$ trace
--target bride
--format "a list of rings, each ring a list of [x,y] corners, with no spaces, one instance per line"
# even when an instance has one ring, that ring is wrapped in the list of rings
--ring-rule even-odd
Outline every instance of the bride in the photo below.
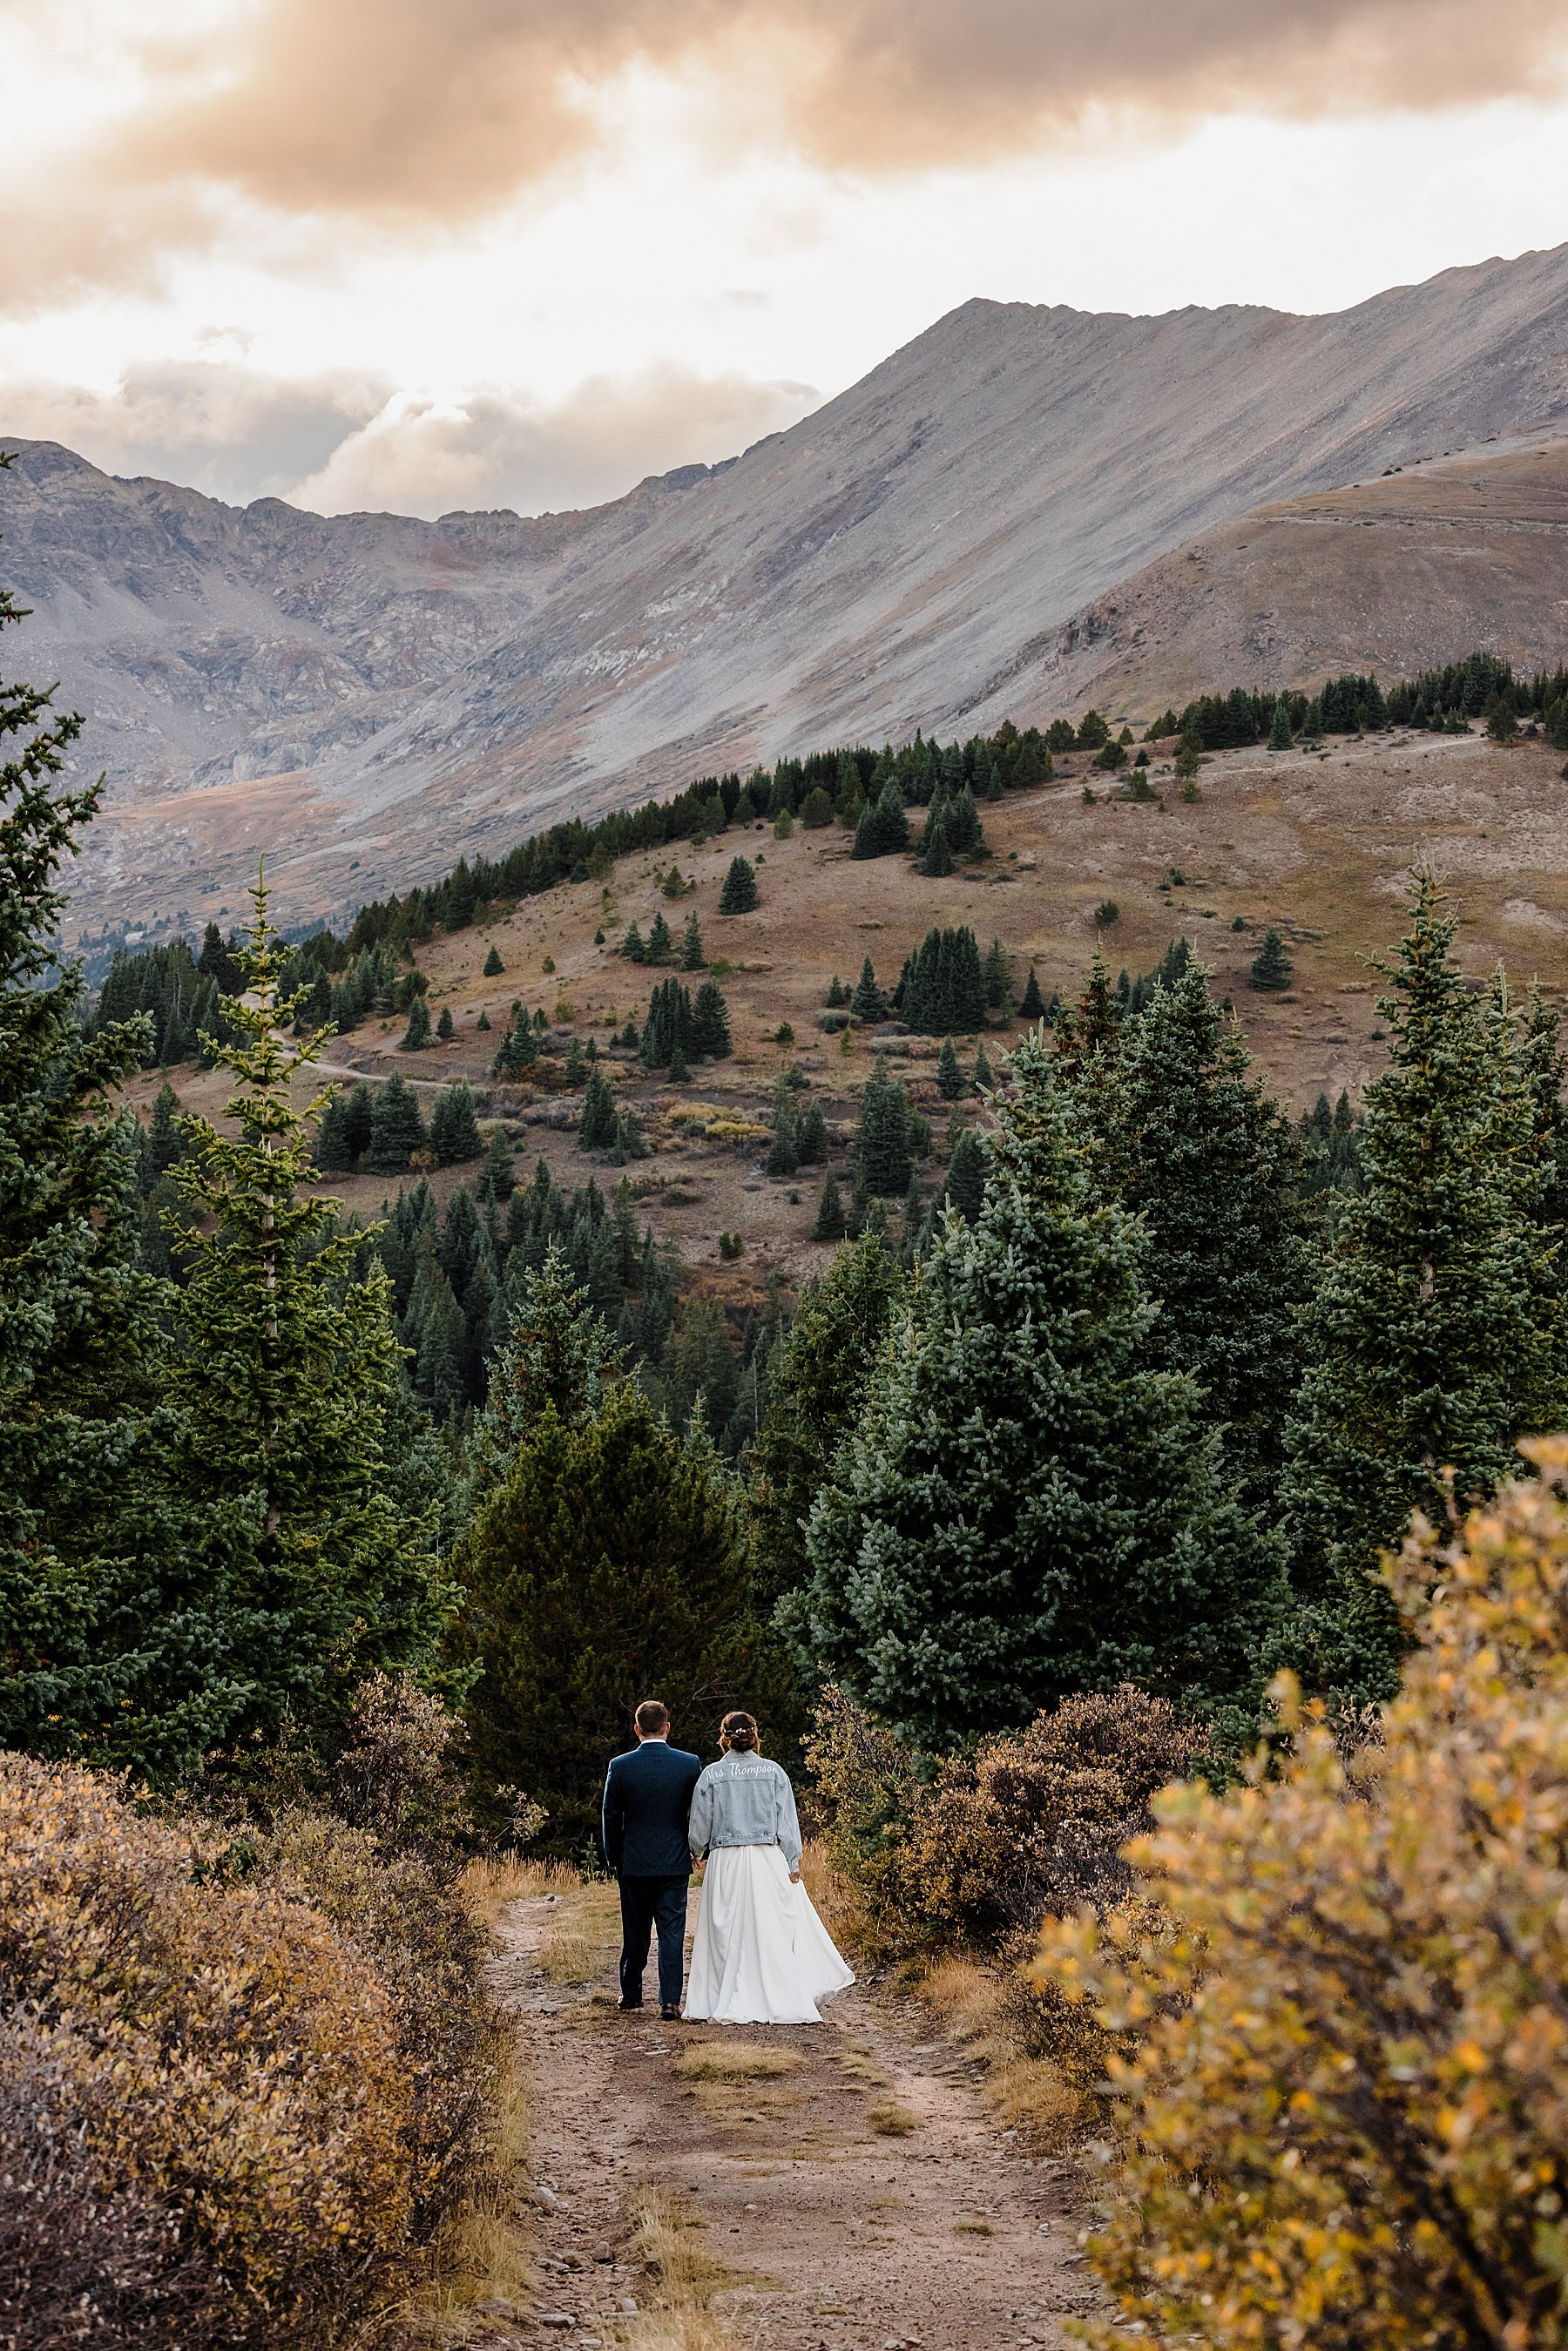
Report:
[[[687,1838],[703,1884],[685,2010],[686,2019],[739,2023],[813,2023],[821,2022],[816,2003],[855,1980],[817,1915],[800,1878],[801,1843],[791,1782],[779,1765],[760,1756],[757,1722],[747,1712],[728,1713],[721,1726],[722,1759],[703,1770],[694,1792]]]

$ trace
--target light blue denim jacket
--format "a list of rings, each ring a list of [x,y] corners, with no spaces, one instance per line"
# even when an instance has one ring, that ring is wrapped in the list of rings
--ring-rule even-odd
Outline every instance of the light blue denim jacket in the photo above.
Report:
[[[730,1752],[703,1770],[694,1792],[687,1836],[694,1857],[716,1848],[758,1844],[779,1846],[792,1872],[800,1866],[801,1842],[792,1786],[788,1775],[778,1763],[752,1752]]]

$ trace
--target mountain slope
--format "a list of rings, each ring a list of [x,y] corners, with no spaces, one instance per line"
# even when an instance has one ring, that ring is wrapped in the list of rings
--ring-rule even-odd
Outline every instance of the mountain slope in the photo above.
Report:
[[[113,769],[113,820],[100,827],[83,875],[89,922],[106,909],[196,914],[235,899],[257,847],[268,846],[287,911],[321,911],[449,865],[460,848],[500,848],[569,803],[597,810],[707,769],[842,738],[969,731],[1011,709],[1049,632],[1164,553],[1254,508],[1502,435],[1568,424],[1568,247],[1444,275],[1322,318],[1236,307],[1138,319],[976,301],[949,315],[821,411],[721,469],[690,469],[584,517],[450,517],[433,526],[368,516],[322,521],[267,501],[242,513],[157,484],[115,485],[57,451],[31,446],[0,488],[8,573],[40,611],[26,666],[57,668]]]

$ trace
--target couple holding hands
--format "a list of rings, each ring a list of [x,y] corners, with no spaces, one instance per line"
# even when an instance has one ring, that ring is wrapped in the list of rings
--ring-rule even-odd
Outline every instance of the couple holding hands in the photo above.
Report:
[[[817,2003],[854,1981],[806,1893],[800,1876],[801,1842],[792,1786],[785,1771],[759,1752],[757,1721],[743,1710],[727,1714],[720,1729],[721,1759],[705,1768],[697,1756],[670,1745],[670,1716],[662,1702],[650,1699],[635,1708],[637,1748],[612,1761],[603,1792],[602,1829],[605,1860],[619,1882],[622,1911],[621,2009],[640,2010],[652,1933],[657,1932],[660,2013],[667,2021],[680,2017],[687,1887],[694,1866],[703,1884],[684,2014],[687,2020],[738,2023],[821,2023]]]

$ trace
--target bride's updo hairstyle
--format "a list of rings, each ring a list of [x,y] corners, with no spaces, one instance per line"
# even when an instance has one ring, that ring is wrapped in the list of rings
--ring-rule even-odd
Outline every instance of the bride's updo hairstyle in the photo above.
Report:
[[[726,1751],[745,1752],[758,1751],[758,1731],[755,1719],[748,1712],[733,1711],[727,1715],[720,1726],[720,1746]]]

